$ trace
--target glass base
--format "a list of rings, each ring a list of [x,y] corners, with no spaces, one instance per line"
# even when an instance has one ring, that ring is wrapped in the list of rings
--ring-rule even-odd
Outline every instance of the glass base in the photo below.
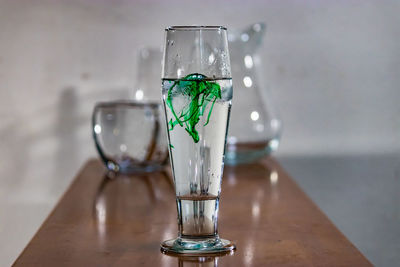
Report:
[[[161,251],[165,253],[192,255],[209,254],[223,254],[228,253],[237,248],[231,241],[217,237],[215,238],[198,239],[194,239],[178,238],[165,241],[161,243]]]
[[[228,143],[224,161],[225,165],[235,166],[236,165],[249,163],[254,162],[263,157],[269,155],[273,152],[276,151],[279,145],[279,138],[273,138],[275,139],[268,140],[264,142],[250,143],[252,142],[234,144],[230,145]]]
[[[130,162],[118,160],[115,160],[103,159],[107,168],[109,171],[117,173],[130,174],[147,173],[159,171],[163,169],[164,168],[163,164],[156,163],[150,164],[151,163],[139,165],[140,164],[134,164]]]

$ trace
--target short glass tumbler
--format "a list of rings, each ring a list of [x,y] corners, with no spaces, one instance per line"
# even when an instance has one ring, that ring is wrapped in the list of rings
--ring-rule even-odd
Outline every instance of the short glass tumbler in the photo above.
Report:
[[[161,105],[156,103],[140,103],[129,101],[114,101],[112,102],[101,102],[96,104],[93,113],[92,118],[93,136],[98,153],[104,162],[107,168],[111,171],[126,173],[155,171],[160,169],[167,163],[168,157],[167,145],[165,129],[160,124],[160,117]]]
[[[175,26],[166,29],[164,54],[162,74],[162,90],[169,144],[170,158],[174,179],[178,217],[178,238],[165,241],[161,244],[161,251],[169,253],[180,253],[184,254],[223,253],[234,249],[235,245],[228,240],[218,238],[218,214],[225,147],[232,96],[232,84],[227,37],[227,29],[220,26]]]

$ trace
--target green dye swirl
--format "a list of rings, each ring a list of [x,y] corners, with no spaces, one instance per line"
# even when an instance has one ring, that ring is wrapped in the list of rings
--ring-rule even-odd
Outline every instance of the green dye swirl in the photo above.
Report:
[[[170,109],[173,115],[173,116],[168,123],[169,131],[173,130],[175,126],[179,124],[181,127],[185,127],[185,129],[193,139],[196,144],[199,140],[199,134],[195,127],[200,120],[200,117],[203,116],[209,103],[211,103],[206,122],[204,125],[205,126],[209,123],[210,117],[216,100],[221,98],[221,87],[215,82],[210,81],[205,75],[194,73],[195,74],[190,74],[179,80],[175,81],[168,91],[166,99],[166,104]],[[190,97],[190,103],[182,108],[180,111],[176,111],[172,103],[174,93],[176,93]]]

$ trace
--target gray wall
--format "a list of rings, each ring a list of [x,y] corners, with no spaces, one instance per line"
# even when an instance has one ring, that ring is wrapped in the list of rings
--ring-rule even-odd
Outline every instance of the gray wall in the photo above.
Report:
[[[398,150],[400,146],[398,135],[400,128],[400,89],[400,56],[398,51],[400,36],[399,1],[255,1],[251,3],[243,1],[201,1],[187,3],[176,1],[152,1],[153,4],[135,1],[24,1],[0,1],[0,110],[1,126],[6,128],[17,119],[37,120],[47,110],[55,110],[64,89],[74,87],[77,99],[85,100],[100,90],[116,88],[130,88],[135,84],[136,50],[143,45],[161,45],[164,27],[173,24],[221,24],[238,28],[256,21],[265,21],[269,25],[262,55],[266,82],[272,90],[274,99],[281,112],[285,125],[284,134],[280,154],[351,153]],[[91,110],[90,100],[82,110],[84,116]]]

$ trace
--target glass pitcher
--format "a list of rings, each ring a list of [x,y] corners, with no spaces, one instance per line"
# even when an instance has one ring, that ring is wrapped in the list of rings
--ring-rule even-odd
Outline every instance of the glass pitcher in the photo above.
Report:
[[[133,92],[133,99],[138,102],[149,102],[161,104],[160,88],[160,83],[159,78],[161,71],[161,66],[163,53],[161,47],[149,47],[143,47],[138,51],[137,58],[137,72],[136,83]]]
[[[256,53],[261,44],[265,33],[266,27],[264,23],[257,23],[252,25],[243,31],[234,31],[229,34],[229,41],[233,81],[235,85],[235,93],[233,99],[233,104],[231,115],[229,134],[227,141],[225,160],[225,164],[232,165],[254,161],[261,157],[270,154],[278,148],[282,129],[282,123],[276,111],[273,106],[267,91],[266,85],[260,82],[257,76],[257,71],[260,67],[260,60]]]

